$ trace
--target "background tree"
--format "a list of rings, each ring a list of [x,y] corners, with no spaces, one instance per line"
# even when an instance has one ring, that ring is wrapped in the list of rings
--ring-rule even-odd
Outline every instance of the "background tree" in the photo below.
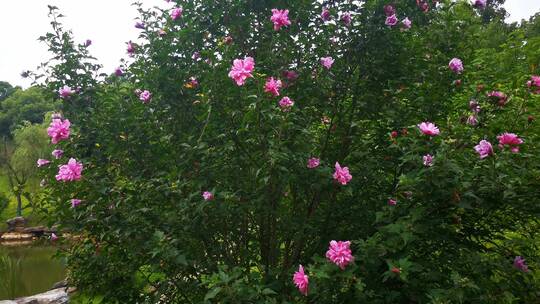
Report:
[[[46,99],[42,88],[32,87],[25,90],[18,88],[13,91],[9,97],[8,97],[0,103],[0,136],[11,138],[12,134],[11,133],[16,127],[26,122],[33,124],[42,124],[45,113],[58,109],[59,103]]]
[[[23,197],[27,201],[29,205],[33,205],[33,196],[37,187],[38,182],[36,161],[41,158],[45,158],[49,156],[48,143],[48,139],[43,125],[26,123],[13,132],[13,146],[9,146],[5,139],[2,156],[0,159],[0,164],[8,179],[10,188],[17,201],[17,216],[22,216],[22,211],[25,207],[23,205]]]
[[[15,89],[8,82],[0,81],[0,104],[1,106],[1,102],[12,94]]]

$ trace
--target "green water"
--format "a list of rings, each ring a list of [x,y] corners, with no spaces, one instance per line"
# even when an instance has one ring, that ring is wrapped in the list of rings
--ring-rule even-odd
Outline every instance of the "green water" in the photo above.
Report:
[[[17,246],[13,247],[4,246],[0,244],[0,300],[12,299],[32,295],[50,290],[54,283],[61,281],[65,278],[65,269],[61,262],[57,259],[53,259],[56,249],[50,246],[42,245]]]

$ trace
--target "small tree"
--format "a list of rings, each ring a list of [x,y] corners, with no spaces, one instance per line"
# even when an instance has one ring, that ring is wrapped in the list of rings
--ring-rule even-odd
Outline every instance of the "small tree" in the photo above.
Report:
[[[3,151],[0,164],[4,167],[8,178],[10,188],[17,201],[17,216],[22,216],[23,204],[23,196],[31,206],[33,202],[31,186],[30,182],[36,180],[36,176],[37,168],[36,161],[40,158],[44,157],[47,152],[47,138],[46,133],[42,125],[32,124],[27,123],[13,132],[14,137],[13,146],[11,150],[5,137]]]

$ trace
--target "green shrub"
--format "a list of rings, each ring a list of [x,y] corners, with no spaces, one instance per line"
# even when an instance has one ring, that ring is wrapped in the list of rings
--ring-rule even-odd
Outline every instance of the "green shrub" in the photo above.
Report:
[[[173,21],[167,9],[140,9],[145,28],[134,48],[134,58],[123,62],[125,75],[100,78],[85,45],[76,45],[59,23],[56,8],[51,8],[54,32],[42,37],[61,61],[45,70],[48,92],[54,92],[66,85],[80,90],[63,99],[62,115],[71,121],[71,136],[54,147],[64,149],[64,156],[42,171],[49,185],[41,206],[50,212],[51,221],[84,237],[66,252],[71,282],[91,295],[96,293],[107,302],[222,303],[499,303],[532,302],[539,297],[538,255],[539,169],[538,94],[531,94],[525,82],[539,72],[539,36],[522,27],[504,25],[493,5],[484,13],[464,2],[441,1],[424,13],[414,1],[393,1],[399,20],[407,17],[414,22],[409,32],[385,25],[384,1],[221,1],[195,0],[171,2],[183,8],[183,16]],[[331,240],[350,241],[354,262],[341,269],[324,257]],[[57,166],[72,157],[84,164],[81,181],[56,182]],[[241,87],[228,77],[234,59],[254,58],[256,68]],[[497,146],[497,135],[511,131],[524,140],[518,154]],[[309,277],[308,296],[300,294],[291,280],[300,263]],[[272,8],[288,9],[291,24],[276,31],[270,19]],[[344,186],[333,179],[335,162],[347,167],[353,179]],[[492,143],[494,154],[481,160],[473,148],[484,138]],[[268,77],[280,78],[283,84],[279,98],[263,90]],[[441,129],[439,136],[423,136],[416,125],[425,121],[433,122]],[[472,98],[482,107],[475,127],[466,123]],[[461,58],[466,69],[458,75],[447,67],[453,57]],[[503,107],[486,94],[497,89],[510,97]],[[512,265],[515,256],[524,256],[530,272],[521,271]],[[277,102],[286,95],[295,102],[289,110],[280,109]],[[321,21],[322,5],[329,8],[334,21]],[[330,55],[335,61],[329,70],[321,65],[320,59]],[[350,11],[353,21],[348,27],[338,17]],[[321,159],[318,168],[306,168],[310,157]],[[423,165],[423,155],[433,155],[433,166]],[[283,72],[294,70],[299,78],[287,79]],[[71,208],[70,199],[82,199],[82,204]]]

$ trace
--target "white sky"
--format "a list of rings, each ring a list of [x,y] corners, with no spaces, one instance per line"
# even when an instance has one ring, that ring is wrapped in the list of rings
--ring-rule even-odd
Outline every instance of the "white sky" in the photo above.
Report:
[[[125,57],[126,48],[125,42],[136,39],[139,30],[134,27],[134,18],[138,16],[135,7],[131,6],[132,0],[0,0],[0,81],[7,81],[13,85],[18,85],[26,87],[30,85],[29,81],[21,78],[20,73],[24,70],[34,70],[37,65],[49,58],[45,45],[38,42],[37,38],[50,30],[47,4],[56,5],[65,16],[62,21],[66,29],[72,29],[76,42],[81,42],[91,38],[93,43],[89,50],[104,66],[104,72],[112,72],[119,63],[120,58]],[[523,18],[527,19],[540,10],[540,0],[507,0],[505,6],[510,15],[508,22],[519,21]],[[142,0],[146,8],[157,5],[164,7],[169,5],[163,0]]]

